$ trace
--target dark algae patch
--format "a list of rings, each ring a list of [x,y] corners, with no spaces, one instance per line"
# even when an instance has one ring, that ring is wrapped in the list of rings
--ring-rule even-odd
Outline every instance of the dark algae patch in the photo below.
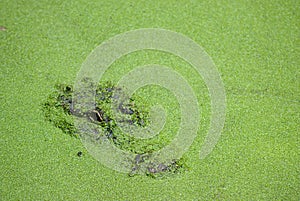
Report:
[[[83,118],[89,123],[93,124],[95,128],[93,135],[96,136],[95,141],[106,138],[117,148],[136,154],[134,158],[130,160],[132,167],[128,175],[133,176],[137,174],[143,174],[150,177],[155,178],[161,177],[167,175],[177,174],[183,171],[187,168],[183,159],[177,160],[173,160],[167,163],[154,162],[149,160],[152,153],[162,148],[166,143],[165,138],[153,137],[158,139],[148,138],[150,139],[138,139],[131,135],[122,131],[116,122],[122,122],[123,124],[134,125],[137,127],[145,127],[150,124],[149,117],[149,108],[147,101],[135,94],[130,98],[124,93],[122,88],[115,85],[111,82],[101,82],[95,88],[88,79],[86,79],[87,88],[95,89],[95,105],[91,109],[83,111],[83,108],[74,108],[73,95],[74,91],[72,85],[64,84],[57,84],[53,93],[49,95],[48,99],[43,105],[43,110],[45,115],[45,119],[50,122],[56,127],[60,129],[65,133],[73,137],[79,137],[79,132],[75,126],[74,122],[75,118]],[[120,116],[116,117],[113,112],[112,104],[117,102],[116,109]],[[83,156],[81,151],[76,154],[79,157]],[[156,143],[159,138],[161,143]],[[103,132],[97,132],[100,128]]]

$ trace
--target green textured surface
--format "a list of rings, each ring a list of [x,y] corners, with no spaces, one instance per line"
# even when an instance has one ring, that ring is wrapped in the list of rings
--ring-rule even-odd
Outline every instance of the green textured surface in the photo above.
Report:
[[[299,39],[300,5],[299,1],[245,1],[239,0],[229,1],[101,1],[90,2],[82,1],[27,1],[1,0],[0,5],[0,26],[5,26],[8,30],[0,32],[1,50],[1,82],[0,103],[1,107],[0,170],[0,200],[300,200],[299,189],[300,160],[299,151],[300,88],[299,55],[300,44]],[[65,134],[44,120],[41,106],[57,82],[72,83],[84,60],[92,50],[105,40],[117,34],[140,28],[164,28],[179,32],[191,38],[201,45],[212,58],[221,74],[226,89],[227,101],[227,114],[225,127],[221,138],[213,152],[204,160],[199,160],[199,151],[205,135],[205,129],[201,129],[199,136],[186,154],[190,171],[173,178],[158,180],[140,176],[131,177],[108,169],[100,164],[85,151],[82,157],[77,157],[76,153],[84,148],[80,141]],[[179,65],[179,61],[166,59],[154,53],[139,63],[155,60],[170,65]],[[201,81],[197,81],[190,72],[184,72],[195,88]],[[129,59],[119,63],[129,68],[135,65],[134,59]]]

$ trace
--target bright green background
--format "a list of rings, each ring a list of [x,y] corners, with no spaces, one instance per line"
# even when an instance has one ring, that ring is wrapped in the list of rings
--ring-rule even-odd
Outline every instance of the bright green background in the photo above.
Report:
[[[299,44],[300,1],[244,1],[240,0],[212,1],[98,1],[91,2],[82,1],[27,1],[1,0],[0,5],[0,26],[7,26],[7,31],[0,31],[1,51],[1,87],[0,102],[1,106],[0,171],[0,200],[214,200],[300,200],[299,189],[300,158],[299,153],[299,126],[300,108]],[[200,148],[206,133],[199,132],[199,136],[186,154],[191,171],[172,178],[157,180],[141,176],[130,177],[104,167],[84,151],[84,156],[79,158],[75,154],[84,148],[79,140],[64,134],[42,118],[41,105],[53,89],[54,84],[61,82],[72,83],[84,60],[92,50],[105,40],[117,34],[140,28],[164,28],[179,32],[191,38],[204,48],[214,61],[221,75],[225,85],[227,98],[227,110],[226,123],[221,138],[213,152],[204,160],[198,160]]]

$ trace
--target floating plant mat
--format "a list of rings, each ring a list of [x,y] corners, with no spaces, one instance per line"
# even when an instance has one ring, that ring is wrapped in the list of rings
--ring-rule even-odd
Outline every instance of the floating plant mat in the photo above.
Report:
[[[73,85],[59,84],[55,86],[55,90],[48,98],[43,107],[44,113],[47,120],[67,134],[74,137],[79,137],[84,141],[89,143],[91,147],[102,148],[100,154],[103,156],[107,155],[108,160],[112,158],[109,155],[111,151],[108,147],[112,147],[132,154],[120,165],[124,167],[124,171],[130,176],[141,174],[157,178],[158,177],[177,174],[187,169],[184,158],[168,160],[164,162],[152,160],[153,153],[161,149],[169,143],[174,136],[173,132],[168,131],[172,126],[180,121],[180,112],[172,108],[168,108],[174,113],[170,116],[167,111],[163,111],[171,117],[172,123],[168,118],[164,125],[157,125],[150,127],[154,120],[159,124],[161,119],[151,120],[150,115],[151,111],[149,107],[155,104],[155,96],[149,97],[145,96],[145,94],[159,93],[161,89],[155,86],[151,88],[145,89],[143,93],[133,95],[129,98],[125,93],[122,87],[118,87],[110,81],[102,82],[95,86],[86,78],[85,83],[90,90],[86,92],[94,94],[95,98],[94,105],[89,109],[82,109],[85,107],[76,108],[73,100],[74,94]],[[132,135],[131,131],[135,129],[143,129],[143,136],[138,138]],[[171,99],[163,103],[158,103],[169,107]],[[75,121],[81,122],[82,127],[76,126]],[[159,132],[159,135],[150,136],[154,132]],[[161,131],[154,129],[164,127]]]

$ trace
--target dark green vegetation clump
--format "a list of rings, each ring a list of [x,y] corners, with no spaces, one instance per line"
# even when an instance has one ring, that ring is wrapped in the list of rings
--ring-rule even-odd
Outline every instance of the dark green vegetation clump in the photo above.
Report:
[[[48,97],[47,101],[43,104],[43,108],[46,119],[62,130],[65,133],[71,136],[79,137],[80,133],[74,124],[74,118],[83,118],[89,122],[94,124],[103,131],[104,135],[115,146],[120,149],[132,152],[132,153],[136,154],[134,159],[132,159],[132,169],[128,176],[132,176],[142,171],[146,175],[155,178],[161,177],[167,175],[183,172],[187,167],[185,164],[183,159],[177,160],[175,159],[168,163],[160,163],[147,160],[153,152],[157,151],[163,147],[166,142],[157,145],[154,140],[148,139],[138,139],[122,131],[118,126],[117,121],[142,128],[147,126],[150,124],[149,117],[149,107],[147,107],[147,102],[140,96],[134,95],[129,99],[121,87],[116,87],[112,82],[104,82],[95,87],[93,85],[87,78],[84,82],[88,87],[90,89],[96,88],[95,97],[95,103],[94,108],[84,111],[80,108],[74,108],[73,96],[74,92],[72,86],[67,84],[57,84],[55,87],[55,91]],[[114,115],[112,107],[114,101],[118,102],[116,110],[122,115],[121,118]],[[100,140],[99,132],[94,131],[98,136],[95,140]],[[141,166],[146,167],[144,171]]]
[[[77,136],[73,118],[71,113],[72,95],[73,91],[71,86],[63,84],[60,84],[55,86],[55,92],[50,95],[47,100],[48,101],[44,103],[43,108],[46,119],[47,120],[53,123],[56,127],[60,128],[63,132],[68,134],[72,136]]]

